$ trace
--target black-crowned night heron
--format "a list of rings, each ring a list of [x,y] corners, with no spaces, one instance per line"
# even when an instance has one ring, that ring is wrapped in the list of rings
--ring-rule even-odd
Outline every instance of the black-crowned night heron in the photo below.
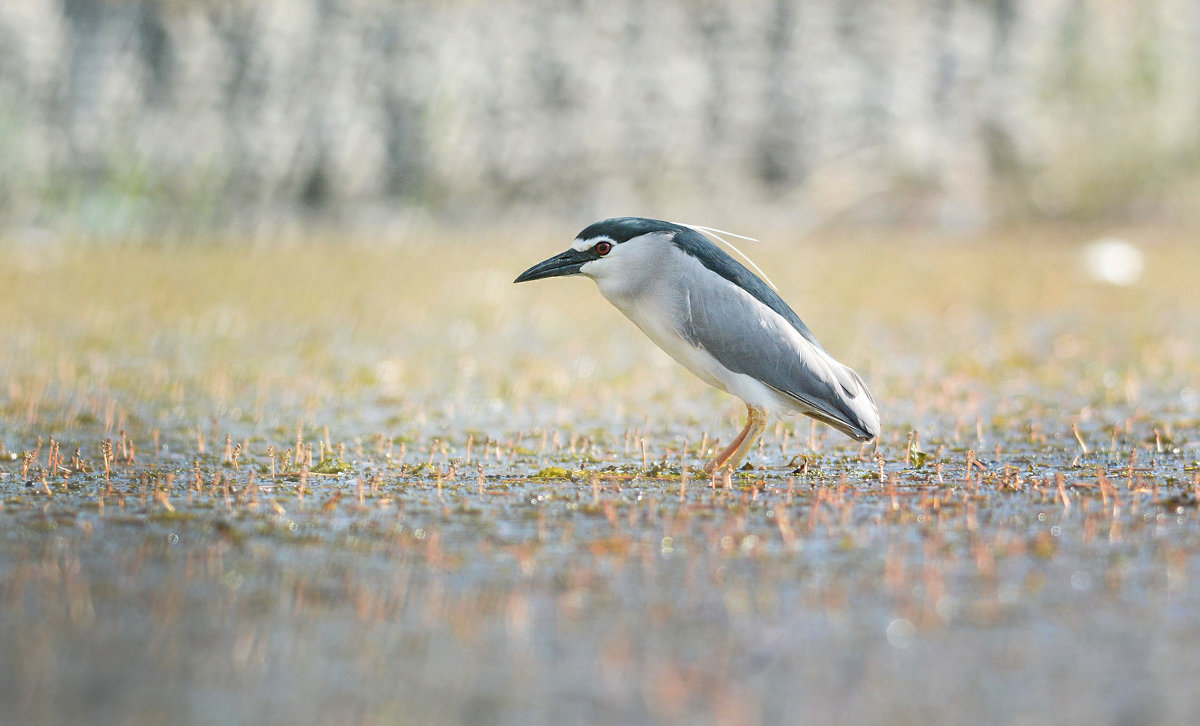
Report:
[[[861,377],[828,354],[805,324],[769,285],[710,241],[695,228],[652,219],[625,217],[597,221],[580,232],[569,250],[527,269],[514,282],[577,274],[593,278],[602,294],[664,351],[704,381],[745,401],[749,419],[743,431],[705,467],[711,472],[729,466],[735,470],[765,429],[770,411],[801,413],[831,426],[859,442],[876,438],[881,427],[877,408]]]

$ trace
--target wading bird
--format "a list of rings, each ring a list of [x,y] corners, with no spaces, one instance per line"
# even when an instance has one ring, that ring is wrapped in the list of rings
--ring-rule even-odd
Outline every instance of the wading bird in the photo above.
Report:
[[[834,359],[774,289],[700,233],[714,230],[643,218],[621,217],[596,222],[580,232],[569,249],[526,270],[514,282],[580,274],[594,279],[602,295],[640,328],[657,345],[702,380],[745,401],[749,421],[730,445],[705,466],[710,473],[727,466],[736,469],[766,428],[769,413],[803,413],[861,442],[876,438],[880,430],[878,410],[861,377]]]

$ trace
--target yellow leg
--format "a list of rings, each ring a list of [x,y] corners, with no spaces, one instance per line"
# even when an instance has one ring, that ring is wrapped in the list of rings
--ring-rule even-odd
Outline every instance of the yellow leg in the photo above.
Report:
[[[727,466],[736,470],[750,450],[765,430],[768,418],[768,409],[747,405],[748,417],[746,425],[730,445],[705,466],[705,471],[710,474]]]

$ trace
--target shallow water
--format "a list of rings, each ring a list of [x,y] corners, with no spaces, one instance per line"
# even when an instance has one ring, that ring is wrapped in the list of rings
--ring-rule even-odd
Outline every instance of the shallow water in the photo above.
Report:
[[[725,482],[698,473],[705,455],[740,427],[741,405],[693,380],[653,348],[580,279],[513,287],[511,277],[564,243],[482,250],[445,240],[390,250],[304,246],[274,250],[66,250],[0,265],[9,355],[0,368],[0,437],[10,457],[0,463],[0,698],[12,723],[122,722],[403,723],[1191,723],[1200,661],[1200,520],[1197,516],[1200,302],[1189,278],[1200,261],[1185,237],[1150,230],[1132,236],[1148,256],[1144,279],[1129,289],[1089,281],[1073,234],[1049,231],[966,243],[896,238],[764,247],[753,254],[825,345],[864,376],[881,405],[886,431],[876,451],[799,420],[773,424],[747,470]],[[312,446],[312,465],[297,466],[294,452]]]

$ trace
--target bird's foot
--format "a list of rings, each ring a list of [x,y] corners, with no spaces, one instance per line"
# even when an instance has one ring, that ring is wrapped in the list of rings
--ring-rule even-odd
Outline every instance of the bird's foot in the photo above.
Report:
[[[757,441],[765,430],[769,412],[764,408],[747,405],[748,417],[746,425],[728,447],[723,450],[704,466],[704,472],[711,476],[727,467],[736,472],[750,449]]]

